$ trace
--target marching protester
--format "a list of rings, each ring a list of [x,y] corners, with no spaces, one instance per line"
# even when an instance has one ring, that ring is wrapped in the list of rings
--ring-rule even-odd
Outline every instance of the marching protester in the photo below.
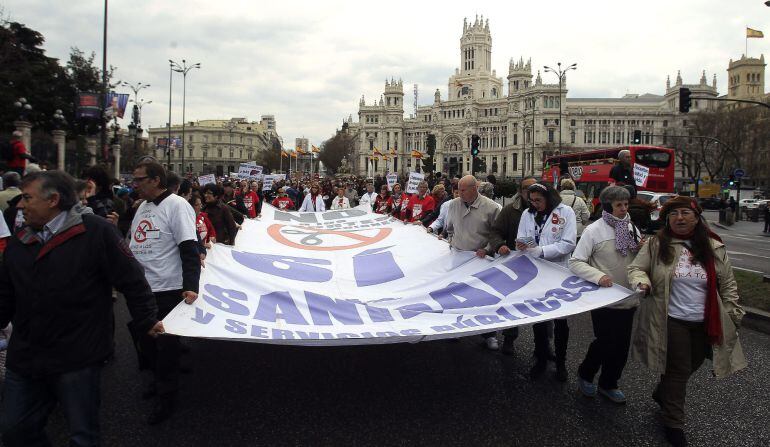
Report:
[[[617,186],[623,186],[628,185],[635,188],[632,166],[630,150],[625,149],[618,152],[618,162],[610,169],[610,178],[614,181]]]
[[[711,357],[713,364],[713,372],[716,377],[725,377],[745,367],[746,363],[737,332],[745,312],[739,304],[735,279],[725,245],[717,235],[711,232],[702,216],[702,210],[694,198],[678,196],[668,200],[662,207],[660,214],[665,226],[641,248],[635,259],[628,267],[628,282],[648,295],[641,300],[637,318],[637,328],[633,337],[633,357],[661,376],[652,398],[660,405],[665,436],[671,445],[682,446],[687,444],[684,428],[685,420],[685,399],[688,380],[693,373],[698,370],[706,357]]]
[[[423,213],[423,217],[419,221],[423,226],[428,227],[437,219],[440,214],[442,205],[449,200],[443,183],[438,183],[433,187],[432,196],[434,203],[433,209],[427,213]]]
[[[595,221],[586,228],[569,262],[571,271],[582,278],[604,287],[611,287],[614,283],[629,288],[627,267],[634,259],[642,241],[642,233],[632,222],[628,213],[628,201],[631,195],[624,187],[610,186],[602,191],[599,198],[603,210],[602,219]],[[597,393],[597,388],[592,381],[601,368],[598,384],[598,393],[618,404],[624,404],[627,398],[617,385],[627,360],[634,316],[638,302],[638,296],[634,295],[618,303],[590,311],[595,339],[590,345],[583,361],[578,369],[578,388],[585,397],[594,397]]]
[[[391,198],[389,198],[388,209],[389,212],[392,216],[400,219],[403,205],[408,205],[407,195],[403,192],[400,184],[396,183],[392,188]]]
[[[359,196],[358,192],[355,188],[355,184],[352,182],[348,182],[347,188],[344,193],[345,197],[347,198],[349,203],[349,207],[354,207],[358,206],[359,202]]]
[[[529,192],[527,188],[537,182],[534,177],[530,176],[524,178],[521,183],[519,192],[513,197],[513,201],[501,209],[500,213],[494,221],[490,235],[490,248],[492,253],[496,253],[503,256],[509,254],[515,247],[519,224],[522,214],[529,206],[528,199]],[[511,355],[515,352],[513,346],[515,340],[519,334],[519,327],[513,327],[502,331],[503,339],[503,344],[500,351],[504,354]]]
[[[406,208],[404,214],[404,221],[409,223],[418,222],[425,216],[430,214],[435,207],[435,202],[433,197],[428,192],[428,183],[423,180],[418,185],[418,192],[412,195]]]
[[[229,208],[236,222],[240,224],[250,214],[240,194],[236,194],[236,190],[231,182],[227,181],[222,184],[223,191],[222,200]]]
[[[305,197],[301,206],[299,210],[301,212],[321,212],[326,211],[326,206],[323,198],[320,193],[320,190],[318,185],[314,183],[310,188],[309,192]]]
[[[9,155],[10,157],[5,160],[8,170],[18,173],[20,175],[27,173],[27,168],[28,160],[33,161],[34,159],[30,155],[22,140],[23,138],[23,133],[18,130],[12,132],[11,140],[10,142],[11,150]]]
[[[197,242],[195,215],[193,209],[185,200],[166,189],[166,172],[158,162],[147,161],[138,164],[134,171],[133,183],[140,196],[145,200],[139,207],[132,223],[130,249],[142,265],[158,306],[158,316],[161,320],[182,301],[191,304],[197,297],[200,272],[200,260]],[[146,422],[152,425],[165,421],[173,413],[178,386],[180,351],[179,336],[166,335],[153,340],[143,336],[140,340],[140,362],[154,370],[154,381],[145,394],[146,397],[157,397],[154,407]],[[132,329],[132,333],[136,338],[137,332]]]
[[[81,214],[74,207],[77,201],[73,180],[68,174],[58,171],[41,171],[27,176],[22,183],[22,198],[18,205],[25,217],[25,225],[8,243],[0,270],[0,328],[13,321],[14,330],[8,349],[3,395],[3,416],[2,439],[5,447],[51,445],[44,430],[50,412],[58,402],[68,422],[70,446],[99,445],[100,376],[104,361],[113,354],[112,287],[124,294],[136,331],[152,338],[163,332],[163,325],[156,319],[157,307],[141,266],[131,254],[115,227],[105,219],[91,214]]]
[[[257,210],[258,205],[260,200],[256,191],[258,187],[258,183],[255,182],[254,186],[250,185],[246,180],[242,184],[240,192],[240,196],[242,199],[245,207],[247,211],[246,215],[250,218],[254,219],[258,215]]]
[[[218,242],[228,245],[234,245],[235,239],[238,231],[236,223],[230,208],[220,201],[224,191],[217,185],[211,183],[204,186],[201,191],[204,204],[202,209],[206,214],[212,225]]]
[[[425,229],[430,233],[434,233],[441,237],[446,236],[446,219],[449,207],[450,202],[454,199],[459,198],[459,192],[457,188],[452,191],[453,197],[447,199],[443,202],[439,208],[438,217]]]
[[[562,202],[573,209],[576,217],[577,239],[579,241],[585,226],[589,224],[590,220],[590,213],[589,208],[584,200],[580,197],[578,197],[575,191],[576,187],[575,182],[569,178],[563,178],[560,183],[561,188],[560,195],[562,198]]]
[[[346,190],[344,186],[339,186],[337,189],[337,194],[332,201],[331,209],[334,210],[343,209],[347,209],[351,207],[348,197],[345,196]]]
[[[216,231],[207,213],[203,209],[203,202],[201,198],[198,194],[193,194],[189,201],[196,214],[196,230],[199,238],[203,244],[207,245],[216,242]]]
[[[271,203],[272,206],[277,208],[281,210],[285,210],[287,211],[295,209],[295,204],[292,200],[287,193],[287,187],[281,187],[278,191],[278,195]]]
[[[562,203],[559,193],[549,185],[535,183],[528,187],[530,207],[523,214],[519,225],[516,244],[516,250],[525,250],[534,257],[548,260],[566,267],[571,253],[575,247],[576,231],[576,223],[574,211]],[[569,335],[567,318],[554,319],[554,340],[556,364],[556,379],[563,382],[567,380],[566,357]],[[536,363],[529,372],[534,379],[545,372],[550,352],[550,344],[548,336],[548,321],[533,324]]]
[[[22,194],[19,188],[21,182],[21,178],[20,174],[14,171],[8,171],[2,175],[2,179],[3,189],[0,193],[0,211],[5,211],[8,207],[8,201]]]
[[[478,183],[475,177],[471,175],[467,175],[458,182],[459,198],[448,202],[446,221],[447,231],[450,235],[449,242],[452,248],[463,251],[474,251],[477,257],[484,258],[489,254],[491,231],[492,225],[500,211],[501,206],[478,192]],[[498,350],[499,346],[495,332],[483,334],[488,350]]]
[[[372,182],[366,182],[366,191],[360,198],[360,205],[364,204],[368,205],[370,210],[374,209],[375,202],[377,201],[378,196],[376,192],[374,192],[374,186]]]
[[[389,205],[391,201],[390,192],[388,188],[387,184],[383,184],[380,188],[380,192],[377,196],[375,200],[373,209],[375,213],[382,214],[387,214],[388,212]]]

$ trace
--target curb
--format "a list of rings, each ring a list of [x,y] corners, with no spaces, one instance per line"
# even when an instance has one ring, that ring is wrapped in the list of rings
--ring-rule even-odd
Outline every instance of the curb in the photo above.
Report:
[[[742,325],[751,329],[768,334],[770,334],[770,312],[764,311],[759,309],[743,306],[746,313],[742,321]]]

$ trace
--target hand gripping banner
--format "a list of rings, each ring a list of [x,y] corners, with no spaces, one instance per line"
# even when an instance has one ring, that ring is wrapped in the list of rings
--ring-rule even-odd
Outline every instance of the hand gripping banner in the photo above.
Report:
[[[163,320],[166,332],[184,336],[296,345],[333,345],[411,342],[468,336],[573,315],[618,302],[632,293],[621,286],[603,288],[579,278],[563,267],[516,252],[493,260],[476,258],[473,253],[454,250],[445,242],[426,233],[423,228],[370,212],[364,207],[320,213],[285,212],[264,204],[261,220],[245,220],[234,246],[216,245],[209,251],[200,281],[199,298],[191,305],[181,303]]]

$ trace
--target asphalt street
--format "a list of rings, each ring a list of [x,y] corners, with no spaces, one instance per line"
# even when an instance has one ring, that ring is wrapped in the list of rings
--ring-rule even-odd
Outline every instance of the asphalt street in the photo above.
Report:
[[[738,221],[732,226],[726,227],[712,224],[718,221],[718,211],[705,211],[704,215],[708,221],[712,223],[711,227],[725,242],[732,265],[736,267],[766,274],[770,274],[770,233],[763,233],[764,221],[756,222]]]
[[[288,347],[227,341],[185,339],[192,352],[184,358],[194,371],[183,376],[177,414],[160,426],[148,427],[144,421],[151,404],[139,398],[146,376],[140,376],[125,326],[127,315],[123,302],[116,304],[118,326],[116,359],[104,368],[102,418],[103,446],[120,446],[468,446],[650,446],[665,445],[658,421],[658,408],[649,396],[657,378],[636,362],[630,361],[622,382],[630,403],[620,407],[600,398],[588,399],[577,395],[574,373],[591,339],[590,318],[584,314],[572,318],[569,356],[570,380],[562,386],[551,374],[534,382],[527,377],[533,347],[530,327],[523,328],[513,357],[484,350],[479,337],[414,344],[324,348]],[[770,335],[744,329],[741,336],[750,366],[738,374],[720,381],[711,377],[708,361],[694,376],[689,386],[687,430],[692,446],[770,446],[770,402],[767,398],[770,380]],[[47,426],[55,445],[66,445],[66,425],[58,409]]]

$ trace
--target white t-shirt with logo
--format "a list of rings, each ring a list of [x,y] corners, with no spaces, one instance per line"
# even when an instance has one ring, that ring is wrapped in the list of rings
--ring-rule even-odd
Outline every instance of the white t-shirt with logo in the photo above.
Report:
[[[674,318],[687,321],[699,322],[704,320],[704,312],[707,293],[707,275],[705,270],[701,265],[693,264],[691,251],[685,246],[681,252],[679,259],[675,267],[671,288],[671,293],[669,298],[668,315]]]
[[[179,196],[172,194],[161,201],[159,205],[146,201],[140,205],[132,222],[130,230],[130,248],[134,255],[144,267],[146,278],[153,292],[158,292],[182,289],[182,265],[178,245],[182,242],[189,240],[196,241],[196,222],[194,210],[189,203]]]

